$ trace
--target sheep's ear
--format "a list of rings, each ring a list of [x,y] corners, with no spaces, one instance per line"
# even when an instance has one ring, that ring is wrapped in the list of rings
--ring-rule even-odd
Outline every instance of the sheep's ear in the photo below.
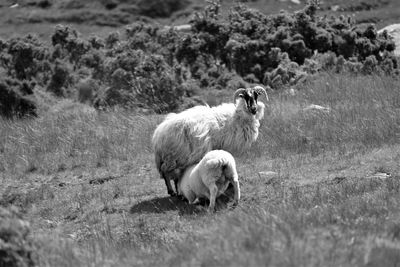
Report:
[[[269,101],[269,98],[267,93],[265,89],[261,86],[256,86],[253,88],[255,93],[259,96],[260,95],[264,95],[267,101]]]
[[[244,95],[244,93],[246,89],[242,88],[241,88],[237,90],[236,91],[234,95],[233,101],[234,105],[236,103],[236,99],[239,97],[243,97]]]

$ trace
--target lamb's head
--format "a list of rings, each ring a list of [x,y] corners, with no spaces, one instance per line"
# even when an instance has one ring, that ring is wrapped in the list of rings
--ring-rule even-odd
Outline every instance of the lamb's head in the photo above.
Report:
[[[258,98],[261,94],[265,96],[267,101],[269,100],[266,90],[262,87],[260,86],[256,86],[252,88],[241,88],[236,91],[234,95],[234,102],[236,105],[236,99],[240,97],[244,100],[242,102],[248,112],[254,115],[257,113],[257,104]]]

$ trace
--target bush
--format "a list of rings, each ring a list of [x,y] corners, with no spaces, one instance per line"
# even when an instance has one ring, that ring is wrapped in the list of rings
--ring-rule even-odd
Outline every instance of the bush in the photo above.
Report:
[[[74,97],[102,108],[119,105],[128,108],[150,109],[158,113],[174,111],[180,107],[185,97],[193,97],[193,87],[198,92],[205,89],[233,89],[255,83],[262,83],[275,89],[294,86],[320,71],[351,72],[366,75],[381,73],[388,75],[398,74],[398,64],[393,52],[395,47],[393,41],[386,32],[378,34],[374,26],[359,28],[350,17],[317,17],[318,1],[312,0],[303,9],[293,13],[283,12],[269,16],[239,3],[232,7],[227,17],[220,15],[220,1],[210,1],[204,10],[193,14],[190,31],[179,31],[154,23],[136,22],[126,27],[124,33],[112,32],[105,38],[91,36],[87,40],[80,37],[77,31],[67,26],[57,25],[51,39],[52,46],[48,47],[30,35],[23,38],[14,38],[7,41],[0,40],[0,72],[21,82],[35,81],[39,88],[45,88],[60,97]],[[186,5],[188,1],[171,1],[139,0],[136,5],[145,13],[154,16],[162,16]],[[79,81],[90,77],[96,84],[96,94],[88,89],[93,87]],[[115,1],[101,1],[106,4]]]
[[[171,111],[176,109],[182,98],[183,94],[182,86],[176,77],[174,69],[167,64],[163,56],[148,54],[140,50],[134,50],[129,48],[129,42],[127,46],[115,53],[106,64],[106,74],[103,80],[107,88],[96,100],[97,106],[108,106],[121,105],[127,107],[151,108],[158,113]]]
[[[49,55],[48,49],[33,35],[27,35],[26,37],[22,38],[19,37],[10,39],[4,46],[7,47],[7,51],[8,55],[2,55],[2,65],[6,67],[9,76],[21,80],[29,80],[35,77],[39,72],[44,72],[49,70],[46,67],[43,62]]]
[[[355,60],[365,66],[361,71],[366,74],[383,69],[386,74],[397,68],[397,62],[393,54],[394,42],[387,34],[377,34],[375,27],[370,26],[363,30],[358,28],[353,20],[344,16],[336,17],[317,17],[318,1],[310,1],[304,9],[292,14],[285,12],[276,15],[268,16],[239,4],[233,7],[226,21],[221,19],[218,13],[219,4],[213,1],[203,13],[195,15],[192,24],[194,29],[192,34],[186,36],[180,43],[177,50],[177,59],[181,62],[192,65],[192,72],[200,73],[220,61],[250,82],[263,82],[276,88],[292,83],[307,74],[315,72],[310,66],[302,67],[316,53],[334,52],[336,56],[342,56],[346,62]],[[203,67],[198,65],[197,61],[204,61]],[[280,73],[287,72],[300,72],[297,74]],[[282,58],[283,52],[288,58]],[[297,64],[289,64],[288,60]]]
[[[68,85],[70,78],[70,72],[67,65],[62,61],[58,59],[55,63],[50,82],[48,86],[47,87],[47,91],[49,91],[60,97],[62,96],[66,96],[66,89]]]
[[[36,109],[36,103],[27,96],[33,95],[33,90],[34,84],[26,82],[21,82],[17,80],[8,78],[9,79],[0,80],[0,115],[9,118],[15,118],[13,117],[21,118],[27,116],[37,116]]]
[[[6,209],[0,206],[0,266],[14,267],[31,266],[36,266],[34,259],[34,247],[31,240],[29,240],[28,235],[30,231],[29,223],[23,220],[15,208]]]

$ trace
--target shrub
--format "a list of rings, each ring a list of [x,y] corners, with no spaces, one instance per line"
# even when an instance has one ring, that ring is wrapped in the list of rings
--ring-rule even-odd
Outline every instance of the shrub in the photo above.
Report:
[[[80,38],[77,31],[67,26],[57,25],[54,33],[51,37],[53,46],[60,50],[57,54],[54,55],[53,58],[62,58],[66,55],[71,63],[77,64],[80,58],[92,48],[89,42]],[[65,50],[64,54],[62,50]]]
[[[7,47],[8,58],[3,56],[2,64],[6,67],[8,71],[8,75],[17,79],[22,80],[28,79],[29,80],[35,77],[39,71],[48,71],[42,63],[49,55],[48,50],[34,35],[28,35],[22,38],[20,37],[10,39],[4,46]]]
[[[33,83],[23,82],[13,79],[8,78],[6,79],[0,80],[0,115],[10,118],[16,117],[19,118],[27,116],[37,116],[36,109],[36,103],[27,96],[33,95],[33,90],[34,85]]]
[[[29,223],[23,220],[17,210],[12,207],[7,209],[0,206],[0,266],[14,267],[29,266],[36,266],[35,264],[34,247],[32,241],[28,237],[30,230]]]
[[[336,17],[317,17],[318,1],[311,1],[301,10],[292,14],[283,11],[277,15],[267,16],[244,5],[238,4],[231,9],[227,20],[221,19],[218,13],[219,3],[214,1],[207,7],[203,13],[196,14],[192,22],[193,32],[182,40],[177,49],[177,59],[181,62],[192,65],[192,71],[200,74],[220,61],[250,82],[258,82],[263,81],[276,88],[295,82],[306,74],[315,73],[316,64],[311,67],[309,59],[316,53],[334,52],[336,56],[343,56],[344,61],[355,60],[365,66],[361,71],[366,74],[384,69],[385,74],[397,69],[397,62],[393,55],[394,42],[387,34],[377,34],[376,30],[372,25],[363,30],[358,28],[352,19],[344,16]],[[281,53],[286,53],[288,60],[296,64],[289,64],[286,59],[281,58]],[[289,72],[299,72],[290,74],[284,73],[289,66]],[[199,59],[205,63],[201,66],[197,63]],[[202,82],[203,85],[210,84],[210,81]],[[302,67],[307,62],[308,66]]]
[[[57,96],[66,96],[66,89],[68,85],[70,78],[70,72],[67,65],[62,61],[58,59],[55,63],[50,82],[48,86],[47,87],[47,91],[49,91],[53,93]]]
[[[124,33],[112,32],[105,38],[91,36],[87,40],[80,37],[77,31],[67,26],[57,25],[51,39],[52,46],[48,47],[30,35],[23,38],[14,38],[7,41],[0,40],[0,71],[7,76],[22,81],[35,81],[39,88],[43,87],[61,97],[78,97],[79,101],[93,102],[98,108],[118,105],[130,108],[151,109],[157,113],[173,111],[178,109],[184,98],[193,96],[193,87],[198,92],[203,89],[233,89],[253,83],[261,83],[276,89],[293,86],[305,80],[310,75],[326,70],[338,72],[345,71],[367,75],[378,72],[390,75],[398,73],[398,65],[393,53],[395,47],[393,41],[386,32],[378,34],[374,26],[359,28],[352,19],[344,16],[336,17],[317,17],[318,1],[312,0],[303,9],[293,13],[283,12],[268,16],[239,3],[233,6],[226,17],[220,15],[220,1],[210,1],[203,11],[194,13],[190,22],[192,30],[183,32],[154,23],[136,22],[126,27]],[[154,16],[162,16],[186,5],[186,0],[157,1],[153,0],[136,1],[139,10]],[[79,82],[89,77],[96,82],[96,96],[87,84]],[[105,4],[110,3],[112,8],[114,1],[101,1]]]
[[[167,64],[163,56],[159,55],[148,54],[140,50],[134,50],[129,48],[129,42],[125,48],[116,52],[111,59],[107,62],[104,80],[107,88],[102,94],[101,92],[96,100],[96,106],[108,106],[121,105],[127,107],[131,107],[150,108],[159,113],[171,111],[177,107],[182,98],[183,94],[182,86],[176,77],[174,69]]]

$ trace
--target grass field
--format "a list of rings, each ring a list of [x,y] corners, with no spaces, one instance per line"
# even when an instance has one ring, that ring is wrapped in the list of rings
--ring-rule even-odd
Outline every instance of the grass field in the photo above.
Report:
[[[216,214],[208,214],[202,205],[192,206],[167,195],[164,183],[159,177],[154,165],[150,142],[152,132],[163,116],[133,114],[120,110],[104,113],[80,104],[63,101],[51,107],[36,120],[8,121],[2,120],[0,124],[0,204],[4,206],[14,205],[20,208],[24,218],[32,224],[30,238],[35,241],[38,266],[388,266],[399,266],[400,249],[400,84],[397,78],[381,76],[353,76],[345,74],[323,73],[301,86],[295,96],[282,92],[273,94],[260,130],[260,137],[252,149],[237,161],[242,193],[242,199],[238,207],[232,208],[226,197],[219,200]],[[303,110],[308,104],[316,104],[331,108],[329,112]],[[272,178],[265,177],[262,172],[277,172]]]

